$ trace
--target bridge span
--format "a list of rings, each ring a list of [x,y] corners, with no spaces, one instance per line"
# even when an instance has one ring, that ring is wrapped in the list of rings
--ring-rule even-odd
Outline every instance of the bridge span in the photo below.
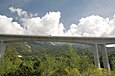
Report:
[[[35,41],[42,42],[62,42],[77,43],[88,44],[92,45],[92,47],[94,51],[93,50],[94,54],[94,59],[95,65],[99,68],[100,68],[100,64],[99,55],[98,51],[101,50],[102,54],[102,57],[104,68],[108,70],[109,71],[110,71],[110,67],[107,53],[106,45],[109,44],[115,44],[115,37],[75,37],[71,36],[73,37],[67,36],[41,36],[25,35],[16,35],[4,34],[0,34],[0,56],[4,53],[5,47],[6,44],[12,42],[37,42]]]

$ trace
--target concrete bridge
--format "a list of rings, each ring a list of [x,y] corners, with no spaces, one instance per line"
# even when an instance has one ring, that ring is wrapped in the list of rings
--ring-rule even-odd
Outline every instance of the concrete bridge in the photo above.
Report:
[[[79,43],[88,44],[92,45],[92,48],[94,51],[93,50],[94,54],[94,60],[96,67],[100,68],[100,64],[99,55],[98,51],[101,50],[102,54],[102,57],[104,68],[108,70],[109,71],[110,71],[110,67],[107,53],[106,45],[109,44],[115,44],[115,37],[77,37],[61,36],[38,36],[22,35],[12,35],[0,34],[0,57],[4,52],[5,48],[5,44],[12,42],[37,42],[35,41],[43,42],[41,41],[45,42],[43,41],[48,42],[64,42],[75,43]]]

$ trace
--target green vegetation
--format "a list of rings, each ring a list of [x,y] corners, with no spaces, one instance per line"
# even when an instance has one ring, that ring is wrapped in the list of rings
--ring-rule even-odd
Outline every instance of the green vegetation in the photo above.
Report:
[[[71,46],[72,45],[67,46],[63,46],[55,47],[57,46],[52,46],[46,45],[48,46],[43,46],[31,45],[32,47],[32,51],[28,51],[28,48],[23,44],[25,43],[12,43],[6,47],[5,55],[0,60],[0,76],[115,76],[115,56],[114,56],[111,54],[108,55],[111,56],[111,67],[112,71],[110,72],[109,72],[102,68],[96,68],[93,63],[92,54],[88,53],[84,53],[80,52],[80,53],[76,50],[77,49]],[[18,57],[18,55],[22,55],[22,57]],[[81,49],[84,50],[88,50],[86,49]]]

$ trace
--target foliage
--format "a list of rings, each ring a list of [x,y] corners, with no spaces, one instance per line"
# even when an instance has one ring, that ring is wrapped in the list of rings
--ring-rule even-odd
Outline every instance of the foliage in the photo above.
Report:
[[[112,69],[115,70],[115,56],[112,57],[112,63],[111,61],[112,65]]]
[[[0,65],[0,75],[3,75],[1,74],[6,75],[7,75],[11,76],[11,72],[13,75],[18,68],[22,61],[18,56],[18,53],[17,53],[15,48],[13,47],[7,47],[6,52],[5,50],[5,54],[3,58],[1,58]]]
[[[40,48],[41,51],[42,49],[47,52],[41,52],[39,51],[39,54],[36,54],[37,52],[34,53],[35,56],[31,55],[33,53],[26,50],[28,50],[25,46],[21,46],[21,47],[22,48],[18,49],[19,47],[15,45],[19,45],[20,44],[13,45],[15,44],[12,44],[8,46],[7,47],[4,55],[5,56],[0,59],[0,76],[115,76],[115,72],[113,71],[109,72],[102,68],[97,68],[94,66],[92,61],[90,57],[89,59],[89,56],[84,54],[79,54],[72,45],[66,46],[66,50],[68,51],[64,51],[63,54],[57,54],[57,52],[53,52],[53,51],[58,49],[61,53],[61,48],[57,48],[57,47],[54,49],[54,47],[51,48],[52,51],[50,53],[49,47],[46,47],[49,49],[42,48],[44,47]],[[114,71],[115,65],[115,58],[113,55],[112,60],[112,68]],[[23,55],[22,56],[22,58],[18,57],[19,54]],[[31,48],[33,49],[32,50],[38,50],[40,49]],[[26,53],[22,54],[24,51],[25,49]],[[21,52],[17,52],[20,50]],[[29,55],[25,54],[28,53]],[[23,43],[22,45],[24,45]],[[32,47],[34,47],[33,45]],[[64,50],[63,48],[62,50]],[[51,53],[52,52],[54,53]],[[24,56],[25,55],[27,56]]]

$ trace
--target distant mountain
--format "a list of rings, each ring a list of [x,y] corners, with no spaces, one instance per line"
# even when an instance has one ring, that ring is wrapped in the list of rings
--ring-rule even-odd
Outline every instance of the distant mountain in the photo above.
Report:
[[[41,54],[46,53],[54,55],[61,55],[65,53],[69,50],[71,50],[72,47],[72,50],[76,51],[77,53],[83,55],[87,55],[93,57],[93,52],[90,45],[81,44],[77,44],[73,43],[72,44],[71,48],[69,43],[63,43],[49,42],[26,42],[24,43],[15,43],[13,44],[12,42],[12,46],[10,43],[10,46],[16,47],[17,51],[18,51],[19,55],[24,56],[30,56],[43,55]],[[109,52],[113,51],[114,52],[115,51],[115,47],[107,47],[107,49]]]
[[[107,47],[107,50],[110,51],[115,51],[115,47]]]
[[[31,42],[33,43],[29,43],[29,44],[42,45],[67,45],[69,43],[59,42]]]
[[[58,42],[31,42],[33,43],[28,42],[30,43],[25,43],[25,47],[26,46],[29,48],[31,48],[31,45],[35,46],[33,45],[38,46],[36,45],[43,46],[53,46],[51,47],[56,46],[62,46],[63,47],[71,45],[70,44],[70,43]],[[73,47],[75,48],[79,48],[83,49],[87,48],[91,48],[91,45],[83,44],[81,44],[71,43]],[[115,51],[115,47],[107,47],[107,50],[110,51]]]

